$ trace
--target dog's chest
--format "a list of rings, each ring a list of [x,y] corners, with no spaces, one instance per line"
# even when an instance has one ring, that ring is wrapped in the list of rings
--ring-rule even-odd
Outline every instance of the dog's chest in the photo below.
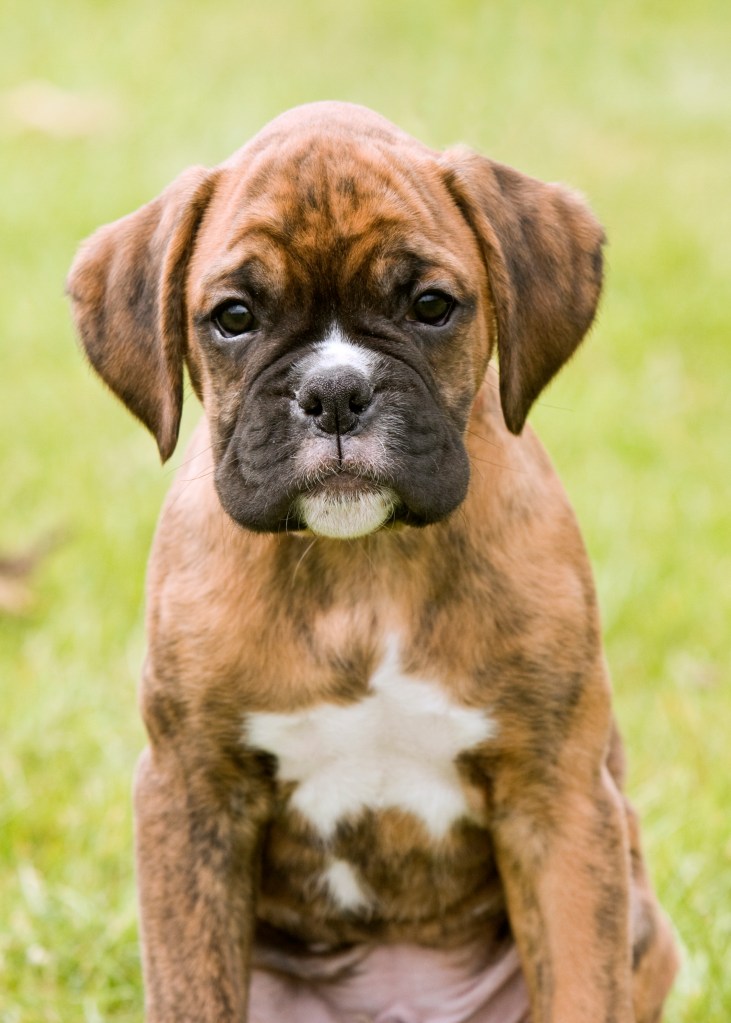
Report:
[[[395,809],[412,814],[424,824],[431,838],[442,839],[457,820],[471,813],[467,789],[456,762],[459,755],[490,739],[496,732],[496,725],[487,712],[457,704],[438,681],[407,674],[402,671],[398,640],[390,636],[379,665],[372,674],[366,696],[350,704],[319,703],[294,713],[252,713],[246,721],[246,740],[251,746],[267,751],[277,758],[277,779],[283,783],[294,783],[288,807],[298,811],[323,839],[331,838],[341,820],[356,820],[363,811]]]

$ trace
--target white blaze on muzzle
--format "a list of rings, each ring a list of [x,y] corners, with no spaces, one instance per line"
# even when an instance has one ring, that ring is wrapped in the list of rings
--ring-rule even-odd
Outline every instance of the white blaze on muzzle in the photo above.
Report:
[[[367,349],[347,339],[337,324],[332,326],[325,338],[314,346],[313,350],[300,364],[305,371],[316,372],[348,366],[361,372],[370,379],[375,367],[376,356]]]

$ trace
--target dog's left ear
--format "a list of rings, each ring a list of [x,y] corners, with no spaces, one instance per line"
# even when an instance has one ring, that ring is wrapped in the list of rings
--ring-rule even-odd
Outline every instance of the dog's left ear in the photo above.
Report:
[[[442,159],[447,187],[478,240],[485,260],[496,321],[501,403],[507,427],[518,435],[534,400],[577,347],[594,318],[602,283],[602,246],[605,239],[603,230],[581,198],[562,186],[543,183],[461,147],[444,153]]]
[[[212,195],[217,174],[196,166],[182,173],[159,197],[128,216],[99,229],[81,247],[72,266],[67,283],[77,329],[90,362],[113,391],[155,436],[163,462],[170,457],[177,442],[182,408],[184,363],[187,329],[185,295],[186,272],[197,230]]]

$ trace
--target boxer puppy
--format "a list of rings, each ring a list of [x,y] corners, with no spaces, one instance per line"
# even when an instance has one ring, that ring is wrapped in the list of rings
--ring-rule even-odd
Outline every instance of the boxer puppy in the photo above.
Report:
[[[414,1023],[650,1023],[658,1020],[676,968],[676,947],[646,877],[634,814],[624,798],[621,744],[613,722],[593,582],[572,511],[542,448],[524,421],[533,401],[578,345],[594,318],[602,277],[602,230],[580,197],[462,149],[436,153],[361,107],[326,102],[289,111],[217,169],[189,169],[148,206],[98,231],[80,250],[68,281],[78,329],[92,366],[155,436],[163,460],[174,452],[180,423],[184,364],[205,412],[163,511],[149,571],[147,656],[140,700],[150,740],[136,778],[137,847],[148,1020],[156,1022]],[[487,363],[498,354],[499,386]]]

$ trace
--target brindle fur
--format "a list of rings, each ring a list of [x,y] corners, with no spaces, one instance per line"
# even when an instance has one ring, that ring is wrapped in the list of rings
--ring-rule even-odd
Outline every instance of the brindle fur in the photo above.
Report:
[[[579,343],[592,320],[601,284],[601,230],[580,199],[461,149],[437,155],[362,108],[323,104],[285,114],[224,166],[189,171],[151,204],[94,235],[78,256],[68,283],[82,339],[94,367],[156,436],[163,458],[171,454],[178,434],[184,361],[206,412],[165,505],[154,546],[148,585],[148,651],[140,700],[150,740],[136,782],[137,847],[149,1023],[244,1021],[248,962],[259,937],[288,948],[405,941],[438,948],[515,936],[529,990],[533,1023],[656,1023],[677,965],[675,947],[644,870],[635,815],[621,794],[623,760],[611,708],[592,578],[574,517],[552,467],[525,419],[532,401]],[[458,758],[471,815],[437,842],[416,818],[392,808],[341,821],[329,845],[287,804],[291,787],[278,781],[276,759],[244,742],[247,714],[360,700],[381,654],[382,637],[398,631],[404,672],[441,681],[455,701],[488,711],[500,727],[496,736]],[[287,533],[285,484],[293,441],[276,420],[293,357],[322,335],[334,315],[349,336],[364,339],[423,388],[415,430],[438,448],[439,483],[424,491],[423,468],[404,481],[422,528],[388,528],[353,542]],[[406,344],[392,325],[404,289],[433,265],[441,267],[462,305],[448,344]],[[267,337],[254,349],[233,354],[205,340],[205,315],[236,284],[266,309]],[[336,908],[317,881],[332,854],[355,864],[377,903],[365,915]],[[247,491],[230,453],[248,444]],[[467,494],[458,465],[465,450],[471,471]],[[499,385],[487,362],[497,345],[501,367]]]

